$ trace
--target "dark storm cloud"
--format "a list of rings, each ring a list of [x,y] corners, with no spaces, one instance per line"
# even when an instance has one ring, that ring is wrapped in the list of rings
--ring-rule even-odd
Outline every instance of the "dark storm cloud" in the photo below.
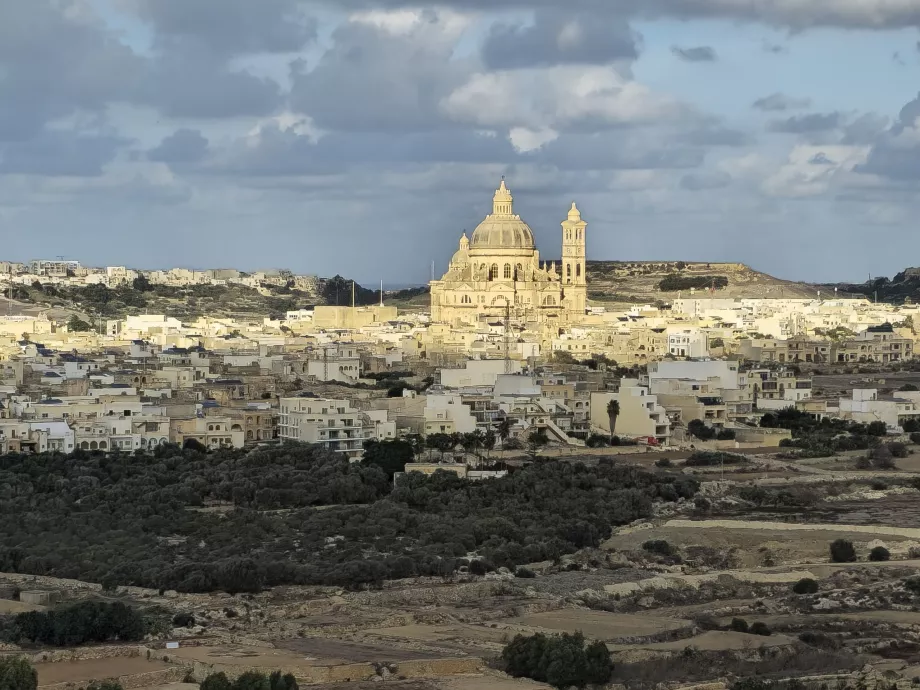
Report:
[[[112,136],[82,135],[71,132],[46,130],[30,140],[0,144],[0,175],[12,174],[54,176],[97,176],[102,174],[105,165],[113,160],[119,149],[126,144],[125,140]]]
[[[433,131],[409,133],[364,132],[330,133],[316,141],[291,129],[283,130],[276,126],[267,126],[262,129],[257,139],[241,142],[224,155],[217,157],[203,169],[212,173],[227,173],[239,175],[286,176],[333,174],[352,169],[411,164],[458,163],[510,163],[517,155],[507,139],[488,136],[469,131]]]
[[[915,0],[896,2],[889,0],[787,0],[783,2],[764,2],[760,0],[594,0],[569,0],[567,6],[572,11],[600,15],[616,15],[648,18],[671,17],[683,19],[729,19],[755,22],[801,30],[823,26],[849,28],[885,29],[920,26],[920,3]],[[404,8],[417,6],[419,0],[326,0],[326,4],[331,7],[350,9]],[[560,0],[504,0],[501,8],[527,10],[557,8]],[[462,10],[495,10],[494,0],[443,0],[440,4]]]
[[[713,62],[717,60],[717,55],[714,49],[708,46],[688,47],[671,46],[671,51],[675,56],[684,61],[689,62]]]
[[[809,134],[833,130],[839,127],[843,121],[841,113],[837,112],[823,114],[819,113],[791,117],[783,120],[776,120],[769,123],[768,130],[775,133],[804,134]]]
[[[897,121],[888,129],[877,136],[865,163],[856,167],[855,172],[873,174],[894,180],[915,182],[920,180],[920,146],[916,143],[919,139],[920,95],[908,102],[901,110]]]
[[[781,93],[775,93],[757,100],[752,104],[752,108],[766,112],[780,112],[792,109],[793,110],[809,107],[811,103],[810,99],[804,98],[794,98]]]
[[[441,100],[464,81],[470,72],[470,67],[461,60],[453,60],[454,41],[437,41],[436,34],[443,30],[435,13],[425,12],[422,18],[422,26],[410,35],[394,35],[364,22],[347,22],[334,30],[332,47],[322,56],[314,69],[305,72],[296,65],[292,75],[291,105],[295,110],[309,114],[320,128],[339,130],[411,130],[425,129],[445,124],[439,105]]]
[[[482,46],[483,61],[490,69],[518,68],[567,64],[602,64],[622,59],[635,59],[638,55],[637,43],[638,37],[622,17],[574,14],[563,8],[541,10],[535,13],[534,22],[530,25],[494,24]]]
[[[229,55],[258,53],[296,52],[316,37],[317,21],[307,13],[306,3],[301,0],[133,0],[139,17],[151,23],[161,43],[176,40],[202,44],[214,52]]]
[[[62,11],[68,3],[54,3],[49,0],[29,0],[25,2],[0,2],[0,140],[24,140],[40,134],[45,123],[53,119],[67,116],[78,110],[99,111],[112,101],[126,100],[125,95],[142,73],[142,61],[128,48],[113,40],[105,28],[89,20],[81,20]]]
[[[159,145],[147,153],[147,159],[156,162],[162,162],[170,164],[193,163],[200,161],[208,154],[209,140],[203,136],[199,130],[185,129],[180,129],[162,140]]]
[[[273,80],[256,76],[246,71],[234,71],[205,52],[188,50],[168,53],[158,60],[150,63],[142,81],[137,87],[135,99],[149,105],[169,117],[220,118],[266,115],[274,112],[284,103],[280,86]]]
[[[690,191],[698,191],[722,188],[727,186],[731,183],[732,179],[730,175],[721,171],[710,171],[706,172],[700,172],[688,173],[681,178],[680,184],[681,188]]]

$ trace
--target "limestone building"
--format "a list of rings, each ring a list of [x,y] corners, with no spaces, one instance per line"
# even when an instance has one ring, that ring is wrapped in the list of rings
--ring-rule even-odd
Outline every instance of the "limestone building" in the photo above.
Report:
[[[531,229],[513,210],[513,198],[503,179],[493,198],[493,208],[468,239],[464,232],[447,271],[442,278],[431,282],[431,300],[432,320],[453,325],[473,324],[483,319],[503,318],[508,308],[513,319],[526,322],[579,322],[584,317],[586,305],[586,224],[574,202],[562,227],[562,259],[558,271],[554,261],[548,265],[541,262]]]

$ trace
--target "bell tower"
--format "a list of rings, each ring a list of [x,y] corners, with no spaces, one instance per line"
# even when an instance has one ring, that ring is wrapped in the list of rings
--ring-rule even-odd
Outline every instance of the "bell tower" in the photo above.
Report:
[[[587,224],[583,219],[574,201],[566,219],[562,224],[562,271],[561,280],[570,314],[577,317],[584,316],[587,301],[586,264],[586,228]]]

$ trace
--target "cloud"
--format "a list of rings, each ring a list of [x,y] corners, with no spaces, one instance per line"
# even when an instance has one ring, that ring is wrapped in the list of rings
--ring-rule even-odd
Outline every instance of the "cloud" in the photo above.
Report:
[[[489,69],[507,69],[568,64],[603,64],[619,60],[633,60],[638,56],[637,37],[623,17],[572,13],[565,9],[544,9],[536,12],[533,23],[528,25],[496,23],[492,25],[482,47],[483,62]]]
[[[808,163],[812,165],[836,165],[836,163],[827,157],[827,156],[823,151],[815,154],[808,160]]]
[[[310,116],[318,127],[325,129],[374,131],[379,130],[409,131],[445,126],[439,102],[470,75],[472,68],[467,62],[453,59],[455,45],[466,26],[462,18],[450,13],[419,10],[408,15],[400,13],[356,15],[335,30],[332,36],[332,45],[312,70],[307,71],[296,65],[293,74],[290,101],[292,109]]]
[[[897,120],[891,127],[877,135],[865,163],[855,168],[858,173],[871,174],[892,180],[913,182],[920,181],[920,125],[920,95],[902,107]]]
[[[170,164],[194,163],[203,159],[208,154],[209,140],[203,136],[199,130],[195,130],[183,128],[163,139],[159,145],[147,153],[148,160]]]
[[[843,115],[837,112],[823,114],[819,113],[791,117],[783,120],[775,120],[769,123],[768,130],[777,133],[802,134],[809,134],[833,130],[839,127],[843,121]]]
[[[20,174],[25,175],[60,176],[97,176],[102,174],[105,166],[114,159],[119,149],[127,143],[123,138],[107,135],[81,134],[68,131],[45,130],[37,136],[26,141],[0,144],[0,175]]]
[[[24,140],[41,134],[45,124],[52,120],[69,116],[78,111],[102,112],[111,101],[122,99],[142,75],[143,62],[131,49],[124,45],[81,4],[75,1],[30,0],[26,2],[0,2],[0,141]]]
[[[475,74],[442,101],[442,110],[454,120],[479,127],[494,128],[526,127],[532,129],[619,126],[669,120],[686,113],[687,109],[675,99],[652,91],[639,83],[625,78],[613,67],[590,66],[584,67],[565,66],[539,70],[514,70]]]
[[[689,47],[685,48],[677,46],[672,46],[671,52],[680,59],[687,62],[713,62],[718,59],[715,50],[711,47],[707,46]]]
[[[723,171],[714,170],[714,171],[688,173],[681,178],[680,184],[681,188],[691,191],[699,191],[723,188],[731,184],[732,178],[729,174]]]
[[[788,48],[785,45],[772,42],[765,39],[761,42],[761,47],[764,52],[775,55],[784,54],[788,52]]]
[[[752,105],[753,108],[766,112],[778,112],[806,108],[811,105],[811,100],[807,98],[795,98],[778,92],[756,100]]]
[[[161,45],[182,42],[198,44],[217,54],[232,55],[263,53],[284,53],[298,51],[317,37],[317,21],[306,13],[305,4],[299,0],[166,0],[130,0],[131,6],[140,17],[151,24]]]

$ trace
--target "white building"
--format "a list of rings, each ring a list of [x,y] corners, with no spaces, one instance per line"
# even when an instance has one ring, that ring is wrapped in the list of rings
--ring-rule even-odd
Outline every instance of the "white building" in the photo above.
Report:
[[[440,382],[442,386],[449,388],[488,386],[494,386],[498,377],[506,373],[515,374],[520,373],[522,367],[520,362],[513,360],[507,362],[510,366],[510,371],[506,372],[506,359],[484,359],[482,360],[469,360],[465,362],[463,368],[455,369],[440,369]]]
[[[619,392],[595,392],[591,394],[591,425],[607,434],[611,433],[610,418],[607,411],[608,402],[618,400],[620,411],[616,419],[614,434],[635,438],[654,438],[662,445],[667,445],[670,438],[670,423],[665,408],[659,404],[657,396],[650,394],[647,387],[638,385],[638,381],[631,379],[622,379]]]
[[[340,453],[353,460],[359,459],[363,453],[363,443],[366,438],[364,430],[363,413],[352,406],[351,401],[319,398],[298,397],[296,398],[281,398],[280,403],[280,416],[279,435],[281,439],[320,445],[327,450]]]
[[[698,328],[668,328],[668,353],[675,357],[698,358],[707,357],[709,350],[709,343],[707,334]]]

